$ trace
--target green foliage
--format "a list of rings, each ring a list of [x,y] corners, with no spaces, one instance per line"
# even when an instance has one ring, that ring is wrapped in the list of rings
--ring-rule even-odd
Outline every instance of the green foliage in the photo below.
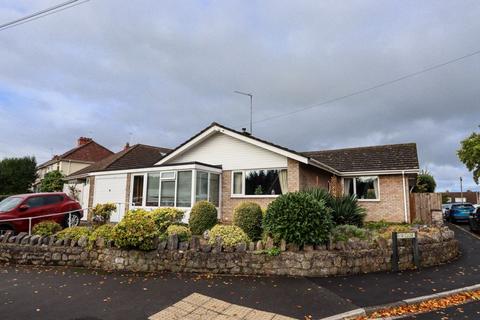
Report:
[[[346,224],[355,225],[361,228],[366,215],[366,210],[359,205],[357,198],[353,195],[347,195],[335,197],[330,194],[327,190],[318,188],[308,189],[305,192],[313,196],[316,200],[324,202],[327,208],[331,209],[332,218],[335,225],[341,225]]]
[[[64,176],[60,171],[56,170],[45,174],[44,178],[41,183],[40,186],[40,191],[43,192],[54,192],[61,191],[63,190],[64,180]]]
[[[282,195],[269,204],[266,215],[264,219],[264,230],[276,240],[284,239],[289,243],[294,243],[298,245],[311,244],[320,244],[326,242],[333,224],[332,221],[330,211],[326,206],[324,201],[315,199],[311,194],[304,192],[295,192]]]
[[[427,170],[423,170],[418,174],[416,184],[414,188],[413,192],[420,193],[430,193],[434,192],[436,187],[436,183],[434,178]]]
[[[357,226],[353,225],[339,225],[341,226],[337,226],[332,230],[331,235],[333,240],[336,241],[346,241],[349,239],[353,238],[366,239],[368,236],[368,232],[366,229],[358,228]]]
[[[105,224],[100,226],[99,226],[93,230],[89,236],[88,237],[89,245],[91,248],[98,238],[102,238],[106,241],[114,240],[114,226],[110,224]]]
[[[385,229],[389,227],[391,225],[393,225],[393,223],[387,222],[384,220],[381,220],[377,221],[369,221],[364,224],[364,227],[367,229],[376,231],[377,230]]]
[[[76,227],[72,227],[66,228],[56,234],[57,239],[66,239],[79,240],[82,236],[86,236],[88,238],[91,232],[90,228],[86,227],[74,226]]]
[[[32,234],[34,235],[45,236],[50,236],[62,230],[62,229],[61,225],[51,220],[46,220],[48,221],[44,221],[37,223],[39,224],[35,224],[32,230]]]
[[[263,253],[267,254],[269,256],[278,256],[281,252],[280,248],[276,247],[272,247],[274,248],[268,249],[263,250]]]
[[[461,146],[457,153],[459,158],[465,165],[469,171],[472,171],[474,180],[478,185],[480,176],[480,133],[476,133],[474,132],[467,138],[461,141]]]
[[[180,225],[171,225],[167,228],[167,232],[166,230],[168,236],[175,234],[177,234],[179,241],[187,241],[191,239],[192,233],[188,227]]]
[[[233,247],[241,243],[249,243],[250,241],[248,236],[240,227],[232,225],[222,225],[218,224],[213,227],[210,231],[209,236],[210,236],[209,241],[210,244],[214,244],[218,236],[223,240],[223,245],[229,247]]]
[[[104,224],[110,221],[111,214],[116,210],[116,205],[112,203],[107,203],[103,204],[98,204],[93,208],[92,208],[90,213],[92,217],[93,222],[97,224]]]
[[[210,229],[218,223],[217,215],[217,211],[214,205],[207,201],[200,201],[195,204],[191,209],[189,222],[190,228],[193,234],[197,235],[201,235],[205,231]]]
[[[0,195],[8,195],[26,193],[30,190],[36,178],[36,162],[35,157],[25,157],[21,158],[6,158],[0,161]]]
[[[239,227],[248,235],[250,239],[255,240],[260,239],[262,232],[262,221],[263,215],[261,207],[257,204],[252,202],[242,202],[234,209],[233,224]]]
[[[345,196],[332,197],[330,204],[331,212],[333,220],[335,225],[354,225],[360,227],[364,226],[363,225],[366,214],[366,210],[358,204],[357,198],[353,195],[343,195]]]
[[[146,251],[155,249],[155,241],[160,234],[152,216],[148,214],[146,214],[144,210],[129,211],[122,220],[115,226],[113,237],[117,247],[128,249],[138,249]]]
[[[183,211],[176,208],[160,208],[150,211],[146,211],[146,214],[152,217],[158,229],[161,234],[165,233],[170,225],[180,224],[182,220],[184,215]]]

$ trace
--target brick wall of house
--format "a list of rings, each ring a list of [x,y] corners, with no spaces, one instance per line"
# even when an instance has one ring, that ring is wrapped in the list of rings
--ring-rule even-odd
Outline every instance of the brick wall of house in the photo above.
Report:
[[[88,176],[89,182],[89,193],[88,204],[88,208],[92,208],[93,206],[94,197],[95,185],[95,177],[93,176],[89,177]],[[89,209],[87,216],[87,218],[89,221],[91,220],[90,211]]]
[[[291,192],[299,191],[300,189],[300,164],[298,161],[288,158],[287,163],[288,167],[287,168],[287,179],[288,191]]]
[[[231,183],[232,171],[228,170],[222,172],[222,201],[221,206],[222,218],[222,222],[231,223],[233,219],[233,211],[236,206],[245,201],[258,203],[262,208],[266,208],[269,203],[275,199],[274,197],[256,198],[231,198]]]
[[[379,176],[380,194],[380,201],[359,201],[361,206],[367,209],[367,214],[366,221],[373,221],[384,220],[392,222],[404,222],[405,218],[404,209],[404,199],[402,175],[385,175]],[[408,202],[408,194],[407,197],[407,211],[409,207]]]
[[[310,188],[316,188],[329,189],[329,182],[332,176],[332,174],[326,171],[319,168],[300,163],[299,166],[300,170],[299,179],[300,190],[304,190]]]

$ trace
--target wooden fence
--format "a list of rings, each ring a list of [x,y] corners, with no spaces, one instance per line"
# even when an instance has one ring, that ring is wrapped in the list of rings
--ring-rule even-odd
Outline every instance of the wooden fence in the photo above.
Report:
[[[410,221],[420,221],[427,224],[432,224],[432,211],[441,211],[442,198],[440,193],[410,193]]]

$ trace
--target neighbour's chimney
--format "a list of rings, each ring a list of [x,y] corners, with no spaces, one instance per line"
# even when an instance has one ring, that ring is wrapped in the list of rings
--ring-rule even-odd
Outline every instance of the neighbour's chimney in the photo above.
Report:
[[[81,146],[86,144],[91,141],[92,141],[92,138],[85,137],[82,137],[78,138],[77,142],[77,146]]]
[[[124,147],[123,150],[126,150],[130,148],[130,146],[129,142],[127,142]]]

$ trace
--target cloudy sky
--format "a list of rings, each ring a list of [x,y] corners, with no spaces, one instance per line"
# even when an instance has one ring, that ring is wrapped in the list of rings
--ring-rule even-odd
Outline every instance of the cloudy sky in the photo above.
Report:
[[[300,151],[355,146],[409,142],[418,143],[421,166],[434,173],[440,190],[458,190],[458,177],[463,176],[467,188],[479,190],[455,155],[460,140],[479,127],[480,121],[480,54],[421,75],[366,93],[285,116],[277,116],[317,104],[480,50],[480,1],[279,1],[163,1],[92,0],[56,14],[0,32],[0,157],[35,155],[40,163],[73,147],[78,136],[89,136],[117,152],[128,141],[172,148],[214,121],[238,129],[249,125],[249,98],[234,94],[233,89],[254,93],[254,135]],[[0,24],[62,2],[58,0],[3,0],[0,4]]]

